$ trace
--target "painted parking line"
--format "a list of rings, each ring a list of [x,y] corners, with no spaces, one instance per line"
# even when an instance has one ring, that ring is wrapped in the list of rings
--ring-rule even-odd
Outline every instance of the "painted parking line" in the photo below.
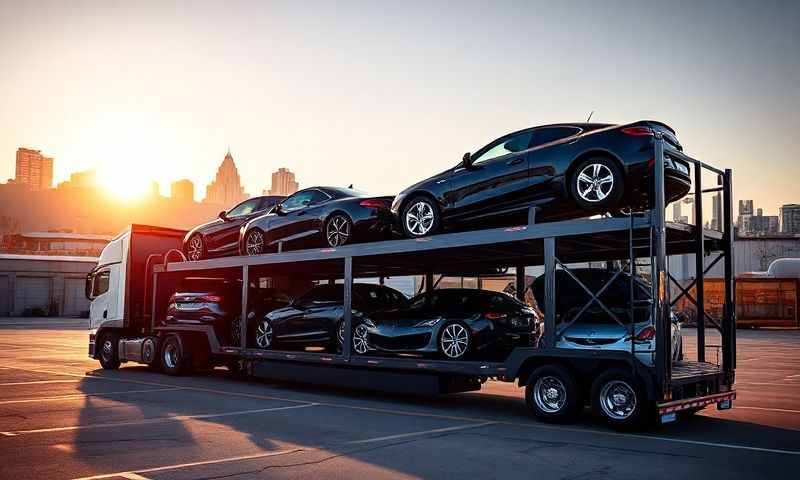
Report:
[[[487,421],[485,422],[468,424],[421,431],[385,436],[353,441],[347,442],[350,444],[363,444],[414,437],[442,433],[478,428],[490,425],[495,425],[499,422],[491,421]]]
[[[780,413],[800,414],[800,410],[785,409],[777,408],[758,407],[752,406],[746,406],[736,405],[735,408],[738,409],[757,410],[762,411],[766,411]]]
[[[314,405],[388,414],[462,421],[467,422],[494,422],[498,425],[505,426],[529,428],[586,434],[595,434],[601,436],[665,442],[674,444],[695,445],[758,452],[800,456],[800,450],[771,449],[746,445],[709,442],[672,437],[656,436],[618,432],[590,428],[572,427],[561,425],[555,426],[539,423],[504,421],[496,421],[484,418],[410,411],[406,410],[353,405],[317,400]],[[0,365],[7,368],[60,375],[102,379],[113,381],[172,387],[177,385],[105,377],[82,374],[66,373],[49,370],[35,370],[18,366]],[[180,386],[187,390],[198,391],[222,395],[249,398],[259,398],[307,404],[308,401],[278,397],[227,391],[198,387]]]
[[[117,391],[107,392],[70,394],[50,397],[30,398],[22,399],[4,400],[0,401],[0,405],[30,403],[49,402],[70,400],[101,396],[133,394],[154,392],[175,391],[182,389],[179,387],[166,387],[164,388],[142,389],[135,390]]]
[[[76,379],[62,379],[60,380],[44,380],[32,381],[12,382],[0,383],[0,386],[19,386],[41,384],[45,384],[68,383],[77,383],[82,380]]]
[[[97,424],[81,425],[24,430],[0,432],[0,435],[13,436],[30,434],[82,430],[88,430],[126,426],[134,426],[186,421],[246,415],[295,409],[304,408],[319,405],[314,403],[306,403],[308,404],[237,411],[212,414],[183,415],[164,417],[150,418],[138,420]]]
[[[301,452],[304,449],[297,448],[291,449],[247,455],[210,460],[178,464],[142,469],[89,476],[76,478],[72,480],[98,480],[119,477],[138,480],[142,478],[147,478],[141,475],[144,474],[201,466],[211,465],[264,458]]]

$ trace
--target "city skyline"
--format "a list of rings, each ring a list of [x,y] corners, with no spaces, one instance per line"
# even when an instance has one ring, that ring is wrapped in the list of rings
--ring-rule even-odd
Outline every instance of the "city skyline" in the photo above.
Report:
[[[96,168],[99,181],[119,190],[133,183],[146,190],[145,174],[165,188],[174,179],[186,178],[200,186],[215,174],[219,152],[234,146],[245,191],[255,194],[265,188],[270,172],[287,163],[306,184],[350,185],[377,195],[394,194],[417,181],[457,164],[465,151],[474,151],[502,134],[532,125],[584,120],[594,110],[593,121],[623,123],[651,117],[673,126],[689,155],[734,170],[734,199],[753,198],[775,215],[777,206],[798,201],[789,178],[800,177],[798,150],[791,140],[800,126],[794,92],[800,66],[796,51],[800,5],[791,2],[766,8],[746,2],[728,2],[723,10],[710,3],[687,4],[685,8],[624,2],[557,5],[517,2],[498,5],[470,3],[456,10],[443,3],[380,6],[347,2],[316,5],[312,19],[305,8],[288,3],[246,3],[246,9],[208,2],[166,6],[160,2],[137,2],[136,7],[114,2],[79,2],[80,9],[64,3],[7,2],[0,5],[0,17],[17,19],[0,29],[0,98],[0,179],[13,176],[13,151],[20,145],[33,145],[57,159],[54,182],[66,181],[70,172]],[[652,52],[670,52],[670,70],[660,73],[664,59]],[[681,35],[675,35],[670,23],[681,24]]]

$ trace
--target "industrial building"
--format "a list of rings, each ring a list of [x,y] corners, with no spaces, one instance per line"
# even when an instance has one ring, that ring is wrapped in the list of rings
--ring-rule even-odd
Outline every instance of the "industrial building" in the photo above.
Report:
[[[92,257],[38,255],[0,254],[0,316],[83,316],[88,312],[89,302],[85,296],[85,279],[88,272],[97,264],[98,258]]]

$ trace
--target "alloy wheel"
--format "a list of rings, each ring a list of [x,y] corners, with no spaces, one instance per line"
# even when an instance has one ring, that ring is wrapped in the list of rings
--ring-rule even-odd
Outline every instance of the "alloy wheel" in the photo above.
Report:
[[[542,376],[536,382],[534,386],[533,397],[537,407],[544,412],[549,413],[555,413],[561,411],[566,403],[567,397],[566,387],[560,379],[554,376]]]
[[[418,236],[422,236],[430,232],[434,224],[434,218],[435,214],[433,208],[429,202],[422,200],[415,202],[406,212],[405,221],[408,232]]]
[[[576,178],[576,189],[579,195],[584,201],[592,203],[600,202],[607,198],[614,188],[614,175],[609,167],[601,163],[591,163],[583,168]]]
[[[106,361],[110,362],[113,358],[113,345],[110,339],[103,342],[101,354]]]
[[[191,238],[187,247],[187,256],[190,261],[196,261],[202,259],[203,251],[203,239],[198,235],[196,235]]]
[[[441,335],[440,342],[441,351],[449,358],[454,359],[459,359],[466,353],[469,346],[469,334],[464,326],[456,323],[446,326]]]
[[[626,382],[621,380],[611,380],[602,387],[599,400],[600,406],[606,416],[614,420],[625,420],[632,415],[637,406],[637,398],[635,390]]]
[[[175,368],[178,364],[179,360],[179,356],[177,348],[174,344],[170,342],[165,346],[164,351],[163,359],[166,366],[171,369]]]
[[[260,230],[255,229],[250,231],[247,235],[246,240],[246,251],[247,255],[260,255],[264,250],[264,236]]]
[[[273,331],[270,321],[264,320],[258,324],[256,334],[256,343],[258,347],[265,349],[270,347],[272,343],[273,337]]]
[[[353,330],[353,348],[355,352],[359,354],[363,354],[367,353],[368,349],[367,336],[367,328],[364,324],[360,324]]]
[[[340,246],[345,244],[349,238],[351,229],[350,222],[347,218],[342,215],[335,215],[328,223],[326,231],[326,238],[329,246],[334,247]]]

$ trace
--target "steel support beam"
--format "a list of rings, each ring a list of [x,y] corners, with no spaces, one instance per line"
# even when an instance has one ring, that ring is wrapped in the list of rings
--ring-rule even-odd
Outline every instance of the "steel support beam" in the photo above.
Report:
[[[555,237],[548,237],[544,239],[545,283],[545,323],[544,348],[553,348],[555,345],[556,289],[556,280],[555,276],[556,262],[556,258]]]
[[[516,298],[519,300],[524,302],[525,298],[525,291],[527,287],[526,284],[525,269],[525,265],[517,265],[515,268],[515,282]]]
[[[667,286],[666,267],[666,238],[664,172],[664,143],[663,136],[659,133],[655,133],[654,195],[652,202],[652,221],[653,243],[652,261],[653,306],[652,317],[655,321],[656,335],[656,355],[657,387],[662,400],[670,400],[671,362],[671,350],[670,346],[671,334],[670,328],[669,301],[666,297]]]
[[[353,273],[352,257],[347,256],[344,260],[344,288],[343,311],[344,332],[342,350],[342,354],[347,361],[351,358],[352,335],[352,295]]]
[[[242,283],[241,306],[241,314],[239,319],[240,325],[240,347],[244,349],[247,347],[247,331],[246,324],[247,326],[248,305],[249,283],[249,265],[243,265],[242,270]]]
[[[697,235],[695,239],[695,274],[696,300],[697,338],[697,360],[701,362],[705,362],[705,319],[704,296],[704,278],[705,274],[704,261],[704,238],[703,219],[702,196],[702,168],[698,165],[694,165],[694,177],[695,185],[694,200],[695,224]]]
[[[723,357],[722,367],[726,376],[732,381],[736,362],[736,325],[735,296],[736,286],[735,281],[733,207],[732,184],[732,173],[731,169],[726,169],[723,176],[723,226],[724,272],[725,292],[722,325]]]

